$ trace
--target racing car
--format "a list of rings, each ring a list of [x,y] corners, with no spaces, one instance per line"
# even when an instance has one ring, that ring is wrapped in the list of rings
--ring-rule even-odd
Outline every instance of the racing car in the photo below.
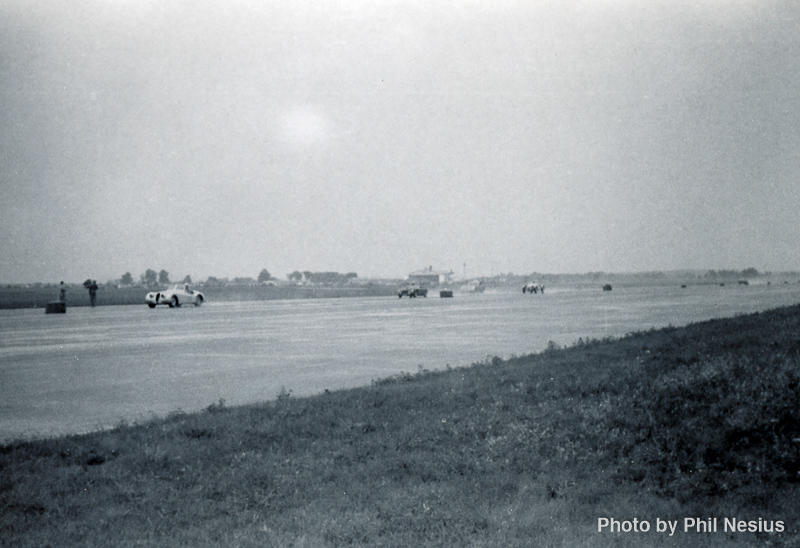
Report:
[[[182,285],[175,285],[168,289],[162,291],[150,292],[146,295],[145,302],[150,308],[154,308],[158,305],[166,305],[171,308],[181,306],[181,304],[193,304],[199,307],[204,301],[204,296],[201,292],[190,289],[188,284]]]

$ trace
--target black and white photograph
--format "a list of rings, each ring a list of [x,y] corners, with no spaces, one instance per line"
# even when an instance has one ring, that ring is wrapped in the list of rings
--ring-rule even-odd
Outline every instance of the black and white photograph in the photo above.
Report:
[[[0,547],[315,547],[800,547],[800,2],[789,0],[0,0]]]

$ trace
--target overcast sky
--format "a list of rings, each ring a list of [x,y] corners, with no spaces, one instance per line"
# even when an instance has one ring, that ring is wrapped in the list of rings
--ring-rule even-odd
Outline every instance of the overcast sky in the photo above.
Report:
[[[0,282],[105,280],[166,269],[173,279],[253,276],[265,268],[281,279],[294,270],[356,272],[361,276],[399,277],[428,265],[472,276],[502,273],[721,269],[800,270],[800,3],[764,0],[340,1],[189,0],[1,0],[0,5]]]

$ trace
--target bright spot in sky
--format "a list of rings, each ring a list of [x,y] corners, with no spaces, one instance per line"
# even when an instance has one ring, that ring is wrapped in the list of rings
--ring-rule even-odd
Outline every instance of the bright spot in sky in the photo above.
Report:
[[[331,132],[331,122],[314,107],[307,105],[289,108],[282,116],[282,137],[284,141],[296,147],[307,147],[325,144],[328,140]]]

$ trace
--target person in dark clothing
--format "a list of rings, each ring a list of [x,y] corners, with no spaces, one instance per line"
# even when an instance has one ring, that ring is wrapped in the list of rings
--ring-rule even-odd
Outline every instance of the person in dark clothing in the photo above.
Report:
[[[66,287],[63,281],[60,282],[60,286],[59,301],[61,302],[65,302]]]
[[[98,287],[96,281],[97,280],[92,280],[91,285],[88,287],[90,298],[91,305],[93,308],[96,304],[96,295]]]

